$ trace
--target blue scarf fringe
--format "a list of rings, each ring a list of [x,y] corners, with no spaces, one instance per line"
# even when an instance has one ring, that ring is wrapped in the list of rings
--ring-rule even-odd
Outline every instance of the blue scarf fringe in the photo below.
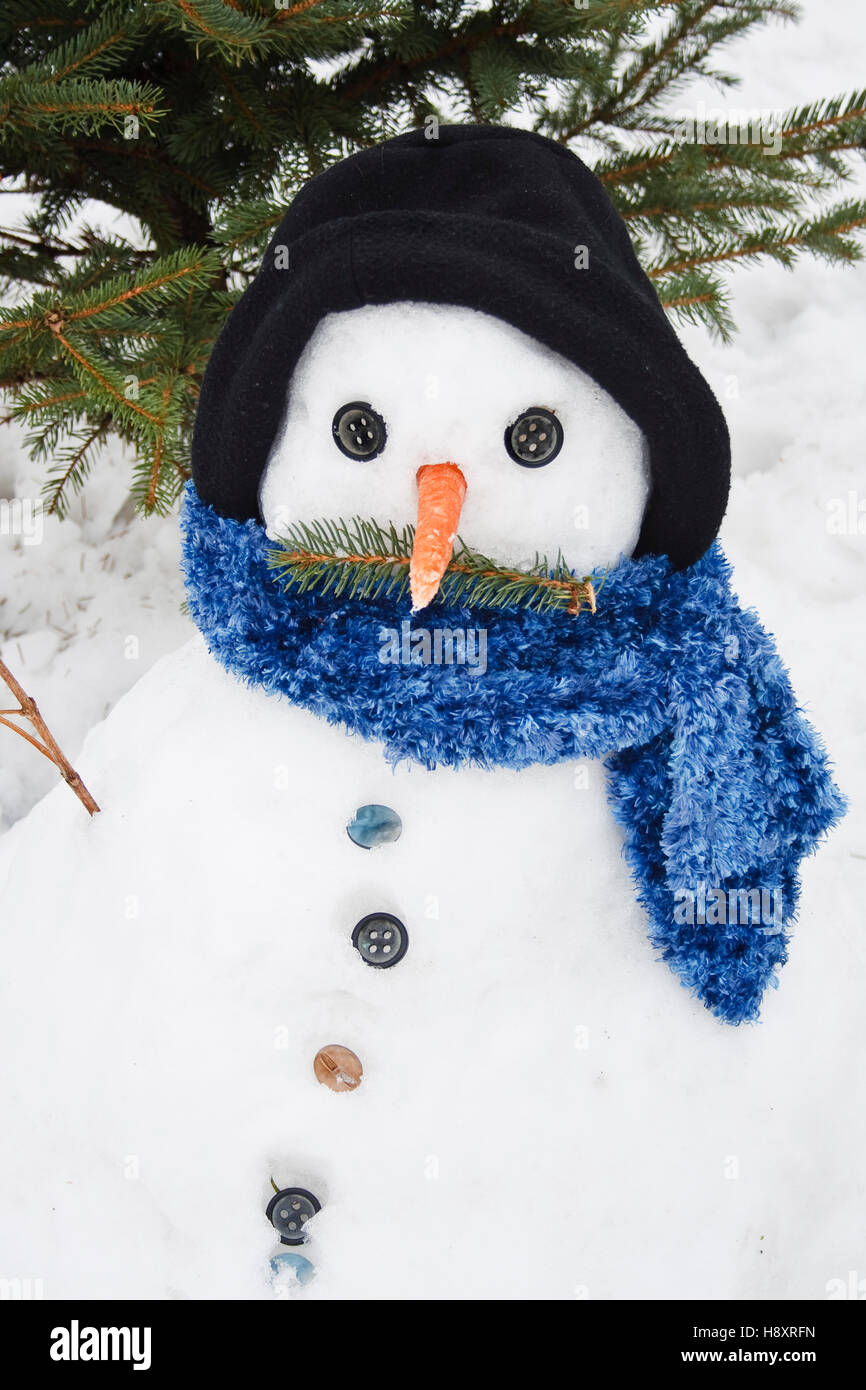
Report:
[[[649,922],[651,942],[682,980],[718,1017],[732,1024],[757,1019],[762,995],[787,959],[788,930],[797,912],[800,861],[844,814],[845,802],[834,785],[821,741],[799,709],[775,646],[752,612],[741,610],[730,586],[730,568],[717,542],[690,570],[673,572],[665,556],[624,561],[606,577],[597,615],[492,610],[436,604],[413,620],[413,629],[485,627],[487,669],[482,675],[466,664],[382,664],[382,638],[408,617],[408,601],[353,599],[282,591],[266,562],[271,543],[259,523],[224,519],[201,501],[189,483],[183,504],[184,568],[190,611],[215,658],[234,674],[383,746],[388,759],[434,765],[519,768],[587,757],[605,759],[611,810],[625,831],[625,853]]]

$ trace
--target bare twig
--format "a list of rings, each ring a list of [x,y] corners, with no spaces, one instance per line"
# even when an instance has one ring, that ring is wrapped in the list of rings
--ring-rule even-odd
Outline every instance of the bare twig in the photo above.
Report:
[[[52,736],[33,698],[26,693],[4,663],[0,660],[0,676],[19,703],[18,709],[0,711],[0,723],[13,730],[51,761],[57,767],[66,783],[74,792],[91,816],[98,812],[100,808]],[[38,737],[34,737],[6,716],[11,715],[29,720]]]

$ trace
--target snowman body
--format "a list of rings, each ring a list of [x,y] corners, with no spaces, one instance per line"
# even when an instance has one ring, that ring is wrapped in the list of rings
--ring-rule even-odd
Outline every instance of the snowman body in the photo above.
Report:
[[[265,1296],[272,1233],[264,1217],[271,1184],[307,1187],[324,1203],[303,1250],[318,1274],[306,1296],[362,1297],[376,1290],[395,1296],[537,1296],[539,1269],[559,1264],[548,1246],[565,1238],[557,1181],[597,1011],[599,933],[618,946],[619,967],[642,933],[598,764],[572,763],[517,772],[390,767],[379,749],[279,700],[243,688],[215,666],[198,639],[147,676],[94,737],[88,759],[102,787],[103,813],[87,826],[51,797],[35,814],[62,819],[70,863],[59,877],[38,875],[40,830],[12,835],[4,860],[7,939],[16,941],[15,989],[6,979],[6,1025],[16,1061],[9,1120],[34,1139],[22,1146],[16,1235],[26,1249],[37,1206],[54,1206],[57,1218],[47,1278],[53,1290],[102,1296]],[[388,969],[370,966],[351,942],[354,925],[374,911],[394,914],[409,934],[406,956]],[[365,1069],[357,1091],[337,1094],[317,1082],[312,1065],[318,1049],[334,1042],[353,1049]],[[346,833],[358,807],[373,803],[393,807],[403,824],[399,840],[367,850]],[[34,1130],[19,1107],[38,1096],[40,1115]],[[150,720],[150,747],[144,756],[133,729]],[[569,1210],[583,1206],[575,1186]],[[472,1251],[489,1251],[480,1269]]]
[[[5,837],[0,852],[4,961],[0,990],[0,1036],[6,1061],[0,1089],[8,1142],[1,1153],[5,1266],[42,1281],[46,1297],[371,1299],[552,1299],[642,1297],[823,1297],[855,1225],[860,1180],[856,1154],[834,1143],[827,1074],[856,1089],[857,1052],[831,1005],[834,979],[815,923],[804,922],[797,956],[762,1028],[725,1029],[657,963],[625,869],[598,762],[509,771],[390,769],[380,748],[237,682],[216,666],[199,638],[157,665],[90,736],[80,762],[104,809],[92,822],[61,785]],[[282,1249],[266,1217],[272,1182],[311,1190],[322,1204],[297,1251],[315,1271],[307,1285],[273,1277],[270,1259]],[[386,970],[368,966],[350,942],[356,921],[381,909],[397,915],[410,935],[405,958]],[[400,840],[365,851],[345,831],[360,804],[388,804],[402,819]],[[314,1055],[334,1042],[353,1050],[365,1069],[358,1089],[337,1094],[315,1079]],[[827,1021],[817,1035],[801,1026],[816,997]]]

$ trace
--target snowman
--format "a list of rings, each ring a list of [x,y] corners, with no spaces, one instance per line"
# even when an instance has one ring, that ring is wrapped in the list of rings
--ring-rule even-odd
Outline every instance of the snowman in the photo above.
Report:
[[[786,1125],[753,1125],[753,1110],[797,1030],[796,1010],[774,1032],[748,1027],[786,958],[799,861],[843,810],[818,740],[800,714],[769,636],[737,604],[716,538],[728,490],[728,440],[717,402],[677,341],[600,185],[574,156],[538,136],[499,128],[441,127],[435,141],[416,131],[344,161],[311,181],[288,211],[255,281],[231,315],[205,375],[183,522],[189,608],[202,634],[155,667],[92,735],[81,763],[104,808],[89,826],[53,795],[3,845],[4,1045],[15,1054],[2,1102],[20,1141],[6,1161],[11,1258],[29,1266],[39,1229],[51,1225],[50,1296],[509,1299],[759,1295],[770,1287],[751,1240],[759,1223],[779,1229],[787,1199],[769,1170]],[[750,1144],[763,1180],[720,1188],[716,1156]],[[814,1231],[799,1252],[803,1279],[822,1267],[827,1246]],[[44,845],[64,843],[62,873],[43,873]]]

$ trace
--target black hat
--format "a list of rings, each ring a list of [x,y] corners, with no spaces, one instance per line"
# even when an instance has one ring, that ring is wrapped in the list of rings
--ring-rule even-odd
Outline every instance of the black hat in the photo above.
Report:
[[[652,487],[636,553],[666,553],[678,569],[697,561],[716,536],[726,506],[730,469],[729,437],[722,412],[711,390],[683,348],[634,252],[625,225],[598,180],[573,153],[546,138],[514,128],[471,125],[412,131],[345,159],[310,180],[292,203],[273,238],[260,270],[226,321],[205,372],[193,442],[193,476],[198,495],[220,513],[237,520],[259,519],[259,484],[285,409],[288,384],[303,349],[326,313],[408,300],[470,307],[502,319],[573,362],[614,398],[648,438]]]

